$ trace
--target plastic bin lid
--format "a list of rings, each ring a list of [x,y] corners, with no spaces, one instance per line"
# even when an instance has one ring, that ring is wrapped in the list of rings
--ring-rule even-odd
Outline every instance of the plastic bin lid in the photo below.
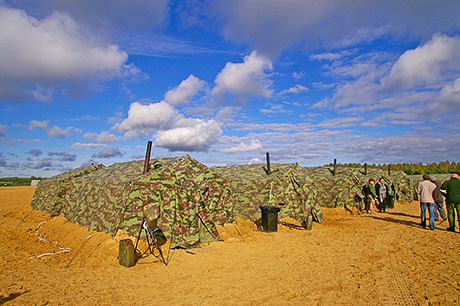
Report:
[[[259,208],[260,208],[262,212],[279,212],[280,210],[280,208],[275,206],[259,206]]]

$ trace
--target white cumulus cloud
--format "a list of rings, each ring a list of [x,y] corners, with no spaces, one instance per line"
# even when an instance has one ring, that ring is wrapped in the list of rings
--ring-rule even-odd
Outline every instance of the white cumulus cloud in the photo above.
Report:
[[[172,105],[179,105],[188,103],[200,90],[202,90],[206,83],[205,81],[201,80],[193,75],[190,75],[189,77],[181,82],[179,86],[170,90],[166,93],[164,98],[165,102],[169,103]]]
[[[293,94],[297,94],[302,92],[306,92],[310,90],[306,87],[300,84],[296,84],[296,85],[286,90],[281,91],[280,94],[284,94],[286,93]]]
[[[228,149],[223,149],[222,152],[227,154],[245,152],[250,152],[257,151],[263,149],[263,147],[259,140],[255,139],[256,140],[252,140],[249,144],[241,143],[236,146],[232,147]]]
[[[456,102],[460,107],[460,78],[455,79],[453,82],[448,84],[442,89],[440,93],[439,100],[443,101],[443,102],[455,104]]]
[[[431,40],[413,50],[409,50],[402,54],[391,70],[388,80],[389,84],[396,84],[405,88],[411,88],[418,85],[435,85],[447,75],[448,77],[453,72],[458,74],[460,71],[460,36],[450,37],[442,34],[438,34],[433,36]]]
[[[215,120],[209,120],[207,121],[199,119],[191,119],[185,118],[176,122],[173,128],[159,131],[156,135],[155,145],[159,147],[163,147],[173,151],[207,151],[211,146],[217,142],[219,137],[222,133],[222,130],[219,125]]]
[[[63,138],[67,138],[72,135],[75,134],[81,134],[82,130],[77,128],[71,127],[63,128],[53,125],[55,126],[49,126],[49,120],[40,121],[38,120],[33,120],[29,122],[29,129],[32,130],[36,128],[40,128],[46,131],[46,132],[50,138],[58,137]]]
[[[269,87],[273,84],[266,71],[270,71],[273,69],[272,62],[267,58],[253,51],[250,55],[246,56],[243,63],[228,63],[217,76],[215,80],[216,85],[213,90],[213,94],[220,97],[228,93],[235,96],[236,98],[245,100],[254,96],[269,97],[274,93]]]
[[[169,104],[163,101],[156,103],[144,104],[137,102],[132,103],[128,112],[128,118],[124,120],[120,123],[113,126],[112,129],[125,134],[123,135],[127,139],[131,139],[137,137],[147,136],[160,129],[165,124],[177,116],[177,111]]]
[[[100,143],[113,143],[118,141],[119,139],[120,138],[115,135],[110,133],[105,131],[106,132],[101,132],[100,134],[94,133],[86,133],[81,137],[86,140],[91,140],[96,141]]]
[[[137,68],[126,64],[128,55],[119,49],[117,45],[103,42],[83,31],[75,21],[67,15],[56,12],[40,20],[30,16],[22,10],[0,7],[0,67],[0,77],[2,81],[0,85],[0,100],[11,100],[18,101],[26,99],[50,100],[54,92],[60,90],[65,93],[65,84],[74,89],[90,83],[119,77],[126,73],[138,73]]]

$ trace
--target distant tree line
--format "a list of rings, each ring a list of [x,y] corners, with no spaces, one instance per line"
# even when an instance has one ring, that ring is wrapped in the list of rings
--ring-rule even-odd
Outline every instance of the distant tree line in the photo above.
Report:
[[[404,172],[408,175],[431,174],[447,174],[453,171],[460,172],[460,163],[454,162],[444,161],[446,162],[424,164],[420,163],[409,163],[385,164],[367,164],[368,169],[374,168],[381,169],[387,171],[390,164],[390,171],[396,170],[395,171],[399,170]],[[338,163],[337,166],[344,167],[360,168],[364,168],[364,164],[358,163],[348,163],[342,164]],[[335,164],[331,163],[331,164],[325,166],[331,167]]]
[[[43,178],[32,176],[33,177],[26,178],[14,177],[10,177],[0,178],[0,186],[30,186],[32,180],[42,180]]]

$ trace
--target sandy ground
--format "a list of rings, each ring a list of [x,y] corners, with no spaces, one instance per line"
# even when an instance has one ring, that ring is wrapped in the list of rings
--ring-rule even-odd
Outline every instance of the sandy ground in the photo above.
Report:
[[[188,250],[168,250],[167,244],[162,246],[168,261],[167,267],[152,255],[140,259],[135,266],[127,268],[118,264],[118,241],[123,235],[114,238],[103,233],[92,232],[61,217],[53,217],[29,207],[35,187],[1,187],[0,194],[0,305],[243,305],[460,305],[460,234],[445,231],[447,221],[438,225],[435,231],[424,230],[419,225],[419,207],[417,202],[406,204],[396,203],[395,209],[386,214],[375,214],[370,217],[362,215],[348,215],[343,209],[324,210],[326,221],[321,224],[314,223],[311,231],[294,229],[280,225],[276,233],[258,233],[255,223],[238,219],[238,232],[232,224],[220,229],[224,241],[206,244],[199,248]]]

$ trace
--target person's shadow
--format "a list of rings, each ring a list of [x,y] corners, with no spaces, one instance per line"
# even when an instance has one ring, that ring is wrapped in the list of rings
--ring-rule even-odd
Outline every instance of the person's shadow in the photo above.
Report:
[[[373,215],[372,217],[379,220],[396,223],[413,227],[418,228],[422,228],[420,218],[420,216],[416,216],[408,214],[397,212],[393,212],[395,213],[389,212],[391,213],[381,214],[377,213],[377,215]],[[447,231],[445,227],[443,227],[445,221],[441,221],[443,222],[438,223],[435,228],[439,230]],[[417,221],[398,219],[397,216],[406,217],[412,218],[417,220]],[[429,218],[427,218],[427,225],[428,227],[428,222]],[[460,231],[455,233],[460,234]],[[396,217],[391,217],[394,216]]]
[[[390,216],[394,214],[393,213],[389,214],[381,214],[373,215],[372,217],[383,221],[395,223],[413,227],[421,227],[421,226],[420,222],[416,222],[411,220],[405,220],[392,217]],[[411,215],[402,214],[408,217],[409,217],[418,218]],[[401,214],[399,213],[395,213],[394,215]]]
[[[404,217],[408,217],[418,219],[420,218],[420,216],[416,216],[409,214],[398,212],[390,212],[391,215]]]

